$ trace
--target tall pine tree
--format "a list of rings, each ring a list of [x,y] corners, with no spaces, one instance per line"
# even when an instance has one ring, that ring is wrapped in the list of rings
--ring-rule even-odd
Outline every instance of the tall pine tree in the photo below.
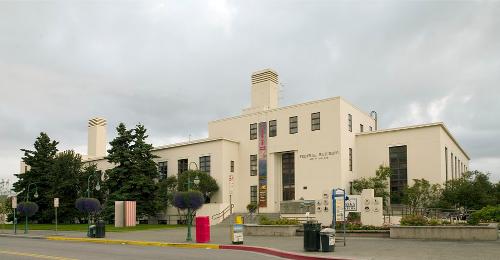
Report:
[[[52,204],[52,198],[50,193],[52,186],[50,174],[54,163],[54,159],[58,150],[57,149],[58,142],[51,140],[47,134],[42,132],[36,140],[34,144],[34,150],[21,149],[24,153],[22,160],[29,167],[28,171],[22,174],[16,174],[18,181],[13,185],[15,191],[19,193],[18,198],[22,200],[26,199],[28,185],[35,182],[36,186],[31,184],[29,197],[31,202],[33,201],[37,203],[39,207],[39,212],[29,219],[44,223],[50,223],[53,219],[54,216]],[[34,197],[35,191],[37,192],[38,198]]]
[[[153,145],[146,143],[147,136],[147,131],[143,125],[137,125],[135,129],[128,130],[124,124],[120,123],[117,129],[118,136],[110,142],[111,148],[108,152],[107,160],[111,163],[116,164],[115,168],[106,171],[107,178],[105,184],[109,194],[108,198],[105,205],[105,215],[108,220],[112,220],[114,216],[114,201],[131,200],[137,202],[137,216],[141,217],[154,215],[158,211],[158,206],[155,197],[157,187],[154,181],[160,176],[153,158],[157,158],[152,153]]]

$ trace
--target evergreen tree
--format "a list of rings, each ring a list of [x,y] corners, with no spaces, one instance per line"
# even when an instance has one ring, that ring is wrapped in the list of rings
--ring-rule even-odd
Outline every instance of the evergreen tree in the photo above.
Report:
[[[50,193],[52,186],[50,174],[54,163],[54,159],[58,150],[57,149],[58,142],[51,140],[47,134],[42,132],[36,140],[34,144],[34,150],[22,149],[20,150],[24,152],[24,157],[22,157],[22,161],[29,167],[28,171],[22,174],[16,174],[18,181],[14,185],[14,190],[19,193],[18,198],[23,200],[26,198],[28,185],[33,182],[37,185],[31,185],[29,197],[30,201],[36,202],[39,207],[39,213],[38,213],[30,219],[43,223],[51,223],[54,217],[52,197]],[[38,196],[38,198],[33,197],[36,189]]]
[[[157,199],[157,186],[154,181],[160,177],[154,159],[157,157],[152,154],[153,145],[146,143],[147,136],[146,131],[143,125],[137,125],[135,129],[129,130],[121,122],[117,128],[118,136],[110,142],[112,147],[108,152],[107,160],[111,163],[115,163],[116,167],[107,171],[107,178],[105,184],[109,193],[108,200],[106,201],[104,214],[108,220],[113,219],[114,213],[114,201],[131,200],[137,202],[136,212],[138,217],[150,216],[155,214],[159,209]]]

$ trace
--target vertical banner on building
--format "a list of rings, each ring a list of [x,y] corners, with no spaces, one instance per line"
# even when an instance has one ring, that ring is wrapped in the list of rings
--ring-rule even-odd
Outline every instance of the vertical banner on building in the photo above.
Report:
[[[259,207],[267,207],[267,122],[260,122],[258,130],[259,130],[258,134],[259,152],[258,158],[259,182]]]

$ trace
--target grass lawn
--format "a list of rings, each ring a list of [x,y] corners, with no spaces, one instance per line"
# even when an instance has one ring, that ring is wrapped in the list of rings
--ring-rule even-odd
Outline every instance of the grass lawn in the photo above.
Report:
[[[155,230],[170,229],[184,227],[184,225],[176,225],[154,224],[139,224],[134,227],[129,227],[117,228],[112,225],[106,225],[106,232],[124,232],[146,230]],[[58,224],[58,231],[87,231],[87,224]],[[28,226],[29,230],[55,230],[55,224],[29,224]],[[17,228],[20,230],[24,230],[24,223],[19,223]],[[13,224],[6,224],[4,229],[13,229]],[[0,229],[3,228],[0,224]]]

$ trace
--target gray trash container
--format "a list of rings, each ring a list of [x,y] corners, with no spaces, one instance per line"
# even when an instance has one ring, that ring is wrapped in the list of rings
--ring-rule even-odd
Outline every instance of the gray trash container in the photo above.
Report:
[[[319,223],[312,222],[308,222],[302,225],[304,225],[304,250],[307,251],[319,251],[320,249],[320,236],[321,224]]]
[[[105,222],[101,220],[100,220],[96,222],[96,233],[95,237],[98,238],[104,238],[105,236]]]
[[[95,238],[96,236],[96,225],[91,225],[89,228],[87,236],[91,238]]]
[[[325,228],[320,231],[321,243],[321,251],[324,252],[333,252],[335,247],[335,229],[329,228]]]

